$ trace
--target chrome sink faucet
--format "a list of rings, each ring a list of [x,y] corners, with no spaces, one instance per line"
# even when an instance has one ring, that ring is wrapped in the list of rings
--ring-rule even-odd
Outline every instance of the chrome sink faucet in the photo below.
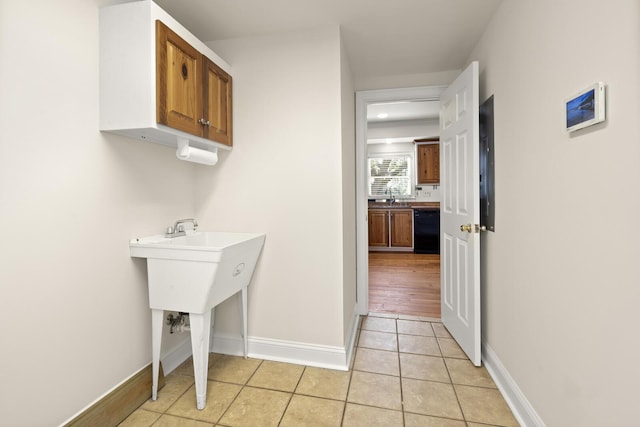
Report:
[[[193,224],[193,230],[197,230],[198,224],[196,220],[192,218],[182,219],[176,221],[173,227],[171,226],[168,227],[166,232],[165,237],[170,238],[186,235],[185,231],[184,224],[189,223],[189,222]]]
[[[387,192],[390,196],[390,198],[389,205],[391,206],[395,203],[396,199],[395,198],[393,195],[393,191],[391,188],[387,188],[389,189],[385,190],[385,195]]]

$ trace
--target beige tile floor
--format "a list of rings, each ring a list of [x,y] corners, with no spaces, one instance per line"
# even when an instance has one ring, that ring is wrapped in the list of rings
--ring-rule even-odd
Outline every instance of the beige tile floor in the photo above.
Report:
[[[456,427],[519,426],[485,368],[474,367],[441,323],[415,318],[372,314],[362,319],[352,369],[348,372],[216,354],[210,355],[206,409],[199,411],[195,408],[195,395],[191,359],[166,377],[166,385],[159,392],[157,401],[147,401],[124,421],[120,426],[254,426],[258,427],[279,426],[355,426]]]

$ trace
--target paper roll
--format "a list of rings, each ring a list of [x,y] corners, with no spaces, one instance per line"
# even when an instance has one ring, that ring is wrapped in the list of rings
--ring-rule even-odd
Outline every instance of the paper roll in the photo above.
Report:
[[[218,162],[217,152],[210,151],[191,147],[185,144],[179,144],[176,155],[178,159],[197,163],[207,165],[214,165]]]

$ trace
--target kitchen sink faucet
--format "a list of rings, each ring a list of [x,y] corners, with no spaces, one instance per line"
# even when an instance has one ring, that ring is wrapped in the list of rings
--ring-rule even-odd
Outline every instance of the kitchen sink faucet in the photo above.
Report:
[[[395,197],[393,195],[393,191],[391,188],[387,188],[389,189],[385,190],[385,194],[387,194],[387,192],[390,196],[391,197],[389,203],[390,206],[393,205],[396,201]]]

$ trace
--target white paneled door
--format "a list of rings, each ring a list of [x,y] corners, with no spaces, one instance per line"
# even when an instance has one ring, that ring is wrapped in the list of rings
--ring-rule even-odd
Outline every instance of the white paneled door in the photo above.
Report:
[[[478,63],[474,62],[442,93],[440,101],[440,120],[441,210],[441,314],[443,323],[474,364],[480,367],[481,361],[480,271],[479,143],[479,116]]]

